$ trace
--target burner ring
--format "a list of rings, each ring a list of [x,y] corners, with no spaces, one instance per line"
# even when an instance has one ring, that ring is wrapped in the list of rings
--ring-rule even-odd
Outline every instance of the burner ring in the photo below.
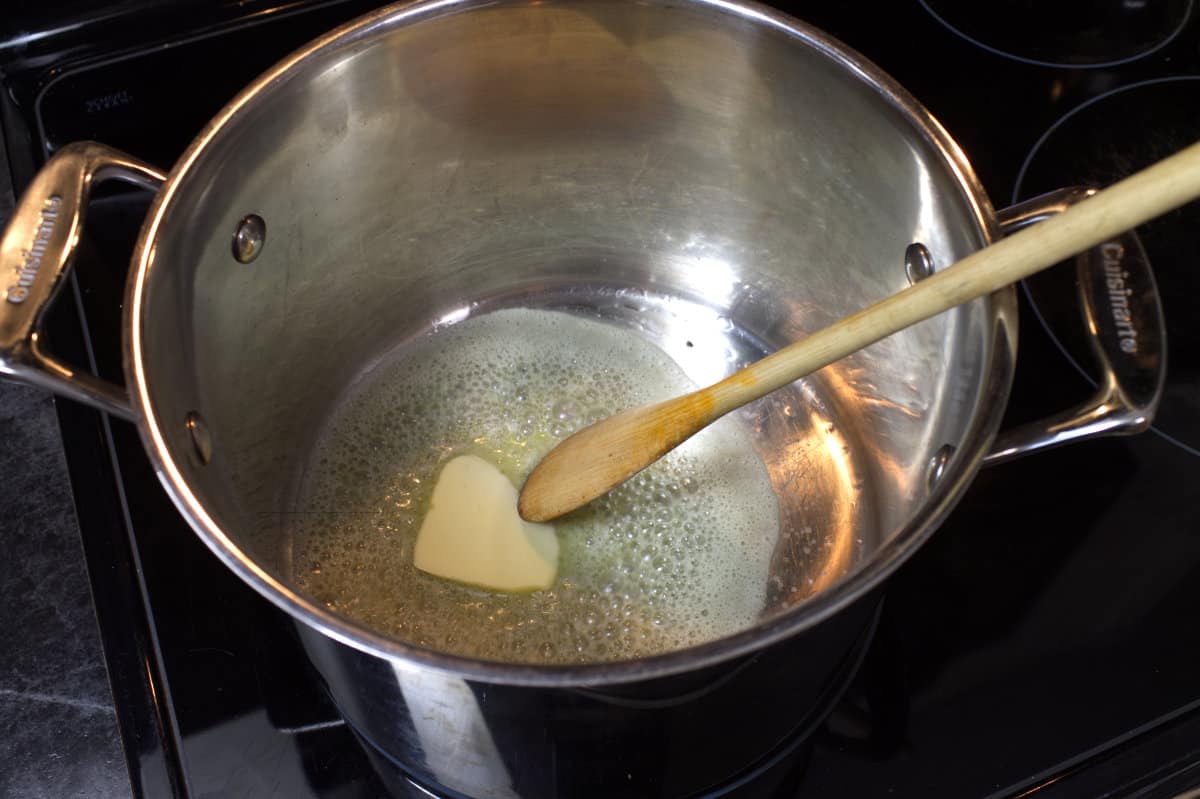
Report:
[[[1146,57],[1164,48],[1178,37],[1192,16],[1195,0],[1183,0],[1183,7],[1176,12],[1177,19],[1174,24],[1160,30],[1147,42],[1127,53],[1116,56],[1089,55],[1078,61],[1019,54],[1017,46],[999,46],[987,43],[981,33],[967,32],[971,26],[950,20],[945,10],[939,11],[933,7],[939,0],[918,0],[919,4],[942,26],[964,40],[994,55],[1030,65],[1053,68],[1099,69],[1120,66]],[[1081,38],[1074,46],[1087,48],[1095,47]],[[1130,10],[1145,8],[1146,3],[1129,5]],[[1048,45],[1049,49],[1058,49],[1062,45],[1051,41]],[[994,34],[993,25],[984,24],[989,34]],[[977,6],[971,5],[972,10],[978,10]]]

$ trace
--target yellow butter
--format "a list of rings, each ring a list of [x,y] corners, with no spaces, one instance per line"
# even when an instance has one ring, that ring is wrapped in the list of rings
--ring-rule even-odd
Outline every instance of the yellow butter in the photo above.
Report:
[[[546,589],[554,583],[558,572],[559,544],[553,525],[528,523],[517,514],[517,489],[492,463],[473,455],[463,455],[451,459],[441,471],[433,492],[431,507],[419,530],[414,551],[414,565],[421,570],[439,577],[492,590],[516,592]]]

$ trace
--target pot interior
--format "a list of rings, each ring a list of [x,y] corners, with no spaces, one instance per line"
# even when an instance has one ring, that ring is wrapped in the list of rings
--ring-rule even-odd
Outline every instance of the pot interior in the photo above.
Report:
[[[322,468],[316,453],[346,404],[403,364],[404,346],[445,326],[505,307],[554,309],[617,326],[662,348],[696,384],[704,384],[908,285],[903,254],[913,241],[927,245],[935,264],[946,265],[985,243],[981,209],[948,154],[897,98],[811,32],[750,11],[703,4],[580,2],[444,4],[392,10],[312,50],[233,105],[178,167],[141,251],[147,263],[139,319],[147,405],[170,463],[226,540],[200,529],[218,553],[307,594],[296,537],[305,483]],[[991,301],[980,300],[889,338],[738,412],[735,421],[763,461],[778,501],[779,539],[772,555],[763,622],[792,611],[844,580],[929,508],[928,465],[940,448],[964,442],[990,392],[1003,396],[1007,386],[989,386],[995,313]],[[230,244],[241,219],[253,213],[265,220],[265,246],[248,265],[234,259]],[[212,438],[212,460],[202,464],[184,423],[197,412]],[[373,468],[357,476],[361,492],[383,494],[390,475]],[[362,581],[387,581],[393,575],[362,573]]]

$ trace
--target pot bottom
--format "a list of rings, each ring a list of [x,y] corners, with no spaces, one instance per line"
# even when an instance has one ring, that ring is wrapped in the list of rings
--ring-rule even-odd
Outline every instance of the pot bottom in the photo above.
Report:
[[[582,426],[619,411],[711,384],[783,343],[759,340],[755,326],[677,296],[573,282],[472,302],[470,317],[397,344],[365,371],[325,416],[285,522],[268,521],[283,532],[294,584],[304,593],[365,627],[422,648],[474,659],[517,663],[562,664],[632,660],[731,635],[799,604],[845,576],[878,542],[876,486],[868,473],[870,460],[830,386],[815,376],[784,388],[723,420],[609,496],[557,524],[562,547],[561,573],[552,590],[521,595],[483,594],[428,577],[414,566],[417,532],[429,510],[436,476],[452,458],[466,454],[482,457],[518,485],[552,444]]]
[[[883,604],[882,600],[875,602],[867,624],[812,700],[810,707],[802,713],[792,730],[774,747],[721,783],[701,790],[684,793],[646,793],[642,787],[628,794],[646,799],[749,799],[790,796],[798,789],[808,765],[813,735],[834,709],[857,674],[874,637]],[[525,795],[518,789],[486,796],[472,796],[421,778],[385,751],[352,723],[347,724],[361,746],[376,773],[392,795],[401,799],[491,799],[495,797],[521,797]],[[621,796],[610,792],[609,796]]]

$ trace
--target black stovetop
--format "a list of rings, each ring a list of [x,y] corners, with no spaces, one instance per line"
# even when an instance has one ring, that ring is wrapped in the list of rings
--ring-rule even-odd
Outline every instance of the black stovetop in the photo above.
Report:
[[[760,763],[766,775],[726,795],[756,797],[873,796],[1171,796],[1200,783],[1200,489],[1200,382],[1194,302],[1200,258],[1200,210],[1194,204],[1140,230],[1158,280],[1168,321],[1170,380],[1156,428],[1139,437],[1086,442],[983,471],[943,529],[891,579],[874,631],[813,733]],[[158,484],[132,426],[61,401],[59,412],[99,620],[135,793],[148,796],[365,797],[412,790],[385,767],[378,770],[333,710],[280,613],[228,572],[187,528]],[[1200,19],[1191,0],[1156,0],[797,2],[777,6],[838,36],[884,68],[931,109],[964,148],[998,207],[1061,185],[1110,182],[1200,137]],[[18,189],[49,151],[73,139],[95,138],[167,167],[209,116],[259,71],[311,37],[372,7],[370,2],[185,4],[96,2],[17,4],[21,32],[2,37],[5,132]],[[57,350],[119,380],[118,305],[134,235],[149,200],[136,194],[113,194],[94,202],[72,290],[52,313],[51,332]],[[1022,294],[1021,346],[1009,422],[1025,421],[1081,400],[1091,389],[1086,358],[1062,299],[1033,283]]]

